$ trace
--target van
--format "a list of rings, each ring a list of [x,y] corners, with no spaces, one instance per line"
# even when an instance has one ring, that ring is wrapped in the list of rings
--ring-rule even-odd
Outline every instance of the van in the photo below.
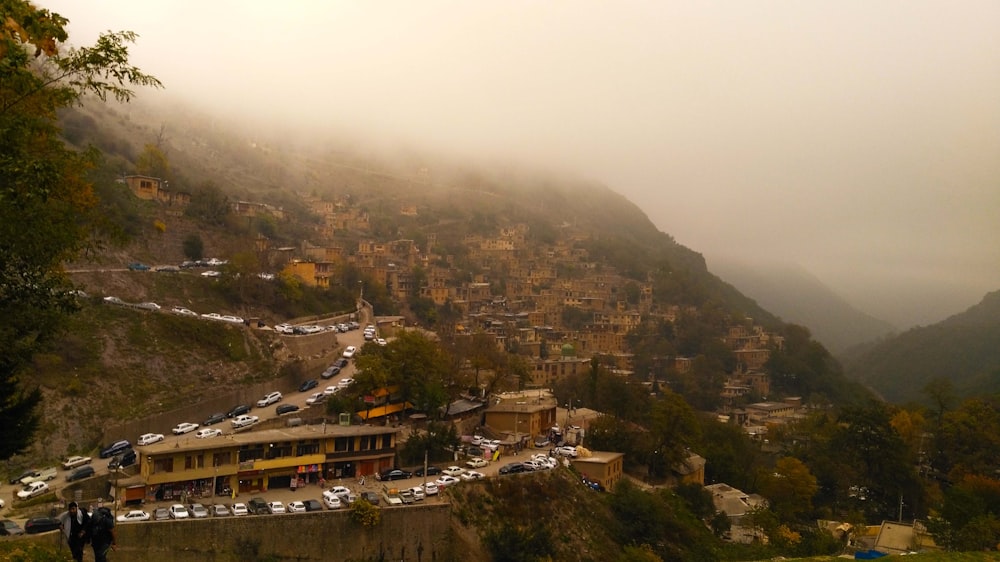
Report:
[[[95,473],[93,466],[88,465],[79,468],[70,473],[66,478],[66,482],[70,482],[87,478],[94,475]]]
[[[100,452],[100,458],[107,458],[112,457],[123,452],[127,449],[131,448],[131,443],[127,440],[121,440],[115,442]]]
[[[136,452],[130,448],[112,459],[108,465],[110,470],[115,470],[119,468],[124,468],[135,464],[137,460]]]

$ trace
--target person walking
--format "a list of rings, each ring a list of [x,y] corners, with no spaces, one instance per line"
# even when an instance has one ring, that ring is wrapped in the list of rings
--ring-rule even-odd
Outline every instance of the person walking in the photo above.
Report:
[[[109,550],[116,550],[117,542],[115,524],[115,519],[109,508],[100,508],[91,515],[90,522],[90,531],[89,535],[94,553],[95,558],[95,562],[108,562],[107,555]]]
[[[68,505],[68,511],[62,514],[59,519],[62,530],[66,538],[72,557],[75,562],[82,562],[86,543],[89,539],[88,531],[90,524],[90,516],[86,509],[80,508],[76,502],[70,502]]]

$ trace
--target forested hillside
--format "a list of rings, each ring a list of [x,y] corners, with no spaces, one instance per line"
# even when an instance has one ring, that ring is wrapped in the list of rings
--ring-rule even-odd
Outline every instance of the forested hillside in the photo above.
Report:
[[[929,400],[923,388],[937,379],[949,381],[956,395],[963,397],[993,395],[1000,391],[1000,291],[987,294],[980,303],[964,312],[931,326],[915,328],[873,346],[847,363],[846,370],[849,375],[869,385],[890,401],[900,403]]]

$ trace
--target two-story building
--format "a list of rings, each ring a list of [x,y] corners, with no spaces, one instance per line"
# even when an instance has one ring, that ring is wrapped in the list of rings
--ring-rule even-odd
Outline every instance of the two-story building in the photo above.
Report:
[[[597,451],[588,451],[589,454],[583,454],[571,460],[572,465],[579,473],[590,481],[599,483],[605,491],[611,491],[617,483],[623,476],[623,466],[624,454],[619,452]]]
[[[551,427],[556,424],[556,415],[557,409],[555,403],[531,403],[506,401],[490,406],[485,413],[485,424],[494,431],[511,434],[515,437],[515,441],[529,439],[535,436],[546,434]]]
[[[245,494],[292,486],[294,478],[295,484],[317,482],[321,479],[349,478],[375,474],[395,465],[397,428],[382,426],[328,424],[323,424],[243,432],[207,439],[186,436],[136,448],[138,455],[139,474],[129,485],[132,496],[141,492],[148,500],[166,500],[195,495],[216,495],[229,488]]]

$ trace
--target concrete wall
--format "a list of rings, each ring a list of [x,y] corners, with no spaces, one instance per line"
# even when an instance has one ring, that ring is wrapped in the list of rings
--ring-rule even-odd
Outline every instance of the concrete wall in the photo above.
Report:
[[[371,529],[352,522],[349,510],[328,511],[278,516],[265,516],[123,524],[118,527],[118,551],[110,556],[114,560],[141,560],[146,562],[252,562],[273,556],[278,560],[313,561],[352,561],[385,560],[415,562],[438,562],[465,561],[467,551],[451,530],[449,504],[435,504],[383,509],[380,523]],[[54,532],[25,539],[49,542],[58,538]]]

